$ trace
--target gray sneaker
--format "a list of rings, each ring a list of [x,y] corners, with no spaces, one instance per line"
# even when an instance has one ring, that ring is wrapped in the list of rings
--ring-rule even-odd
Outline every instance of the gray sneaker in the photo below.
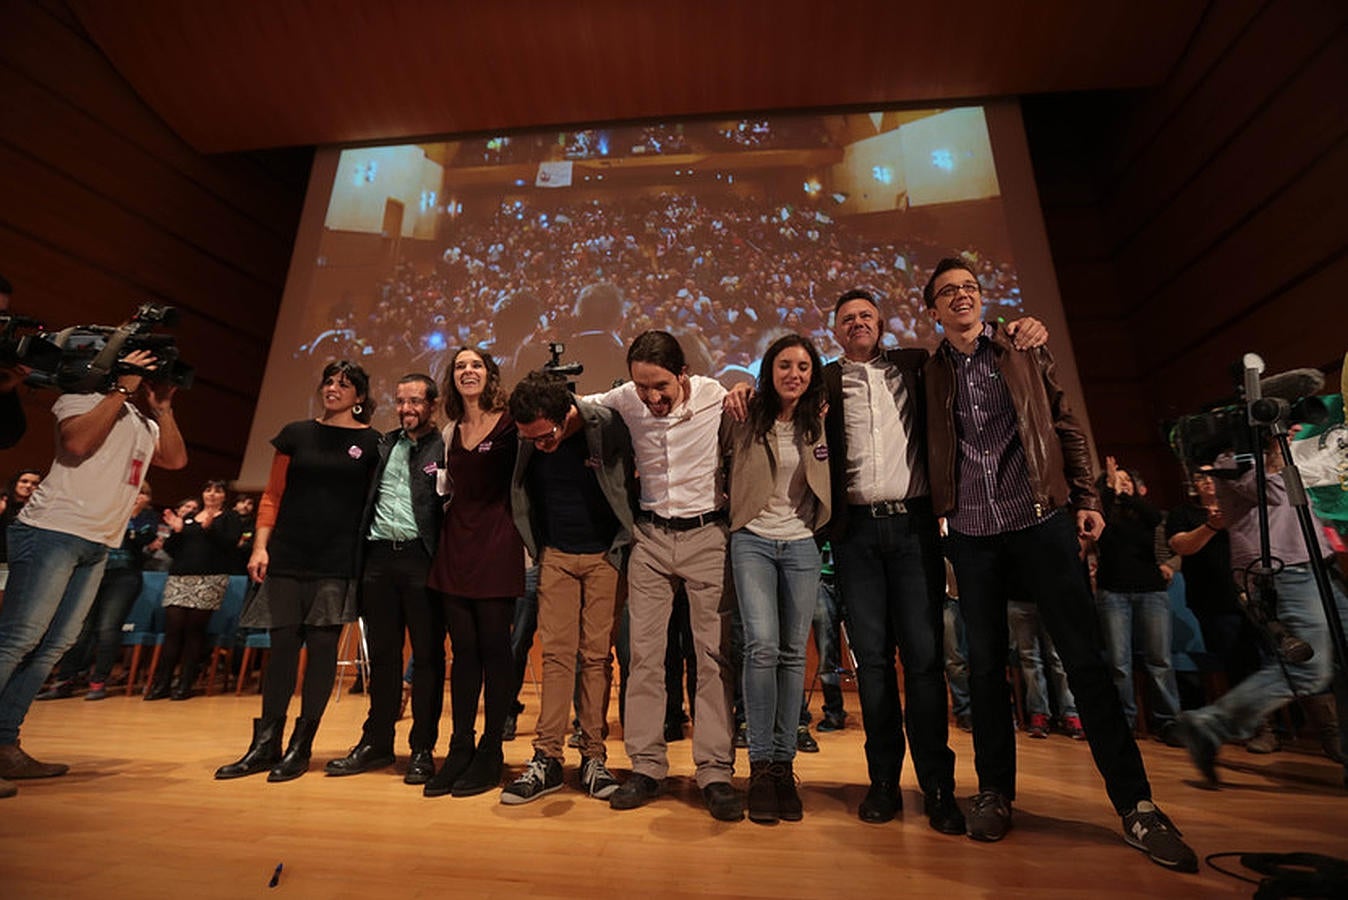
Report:
[[[548,757],[537,751],[522,775],[502,790],[500,803],[507,805],[517,805],[524,804],[560,789],[563,784],[563,775],[561,761]]]
[[[619,788],[619,783],[606,767],[604,760],[597,758],[588,758],[583,761],[580,776],[582,788],[592,797],[606,801]]]
[[[1159,865],[1179,871],[1193,873],[1198,871],[1196,855],[1181,839],[1181,832],[1168,817],[1149,801],[1144,801],[1122,818],[1124,836],[1127,843],[1147,854],[1151,860]]]

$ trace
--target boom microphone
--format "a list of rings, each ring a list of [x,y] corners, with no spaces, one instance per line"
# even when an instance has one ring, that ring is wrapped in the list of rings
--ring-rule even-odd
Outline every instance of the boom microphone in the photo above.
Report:
[[[1324,375],[1319,370],[1308,368],[1299,368],[1261,378],[1258,384],[1262,397],[1285,400],[1290,403],[1294,403],[1300,399],[1318,394],[1324,386]]]

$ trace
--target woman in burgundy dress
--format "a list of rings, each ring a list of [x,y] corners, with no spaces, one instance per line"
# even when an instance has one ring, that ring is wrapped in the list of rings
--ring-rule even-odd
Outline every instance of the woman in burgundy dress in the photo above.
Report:
[[[515,599],[524,591],[524,555],[522,541],[512,519],[508,495],[519,442],[515,425],[506,410],[507,397],[496,363],[488,353],[464,347],[454,355],[443,391],[448,422],[444,432],[446,459],[444,478],[447,512],[428,585],[444,595],[445,619],[452,645],[451,686],[452,733],[446,762],[424,787],[425,796],[472,796],[499,787],[503,762],[502,731],[513,698],[514,670],[510,641]],[[473,747],[479,694],[484,694],[484,728],[480,741]]]

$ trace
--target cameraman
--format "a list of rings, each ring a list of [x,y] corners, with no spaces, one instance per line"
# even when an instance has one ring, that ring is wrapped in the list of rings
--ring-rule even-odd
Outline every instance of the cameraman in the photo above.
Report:
[[[1282,473],[1284,465],[1277,445],[1270,443],[1264,452],[1267,477],[1266,504],[1271,558],[1282,567],[1270,578],[1275,598],[1255,596],[1262,589],[1258,584],[1246,585],[1250,604],[1264,603],[1272,606],[1270,612],[1289,634],[1307,643],[1314,653],[1307,661],[1296,663],[1275,655],[1215,702],[1201,709],[1181,713],[1176,728],[1197,768],[1211,784],[1217,784],[1215,761],[1221,744],[1250,737],[1267,716],[1295,697],[1310,697],[1330,684],[1334,660],[1328,625],[1295,509],[1290,503]],[[1260,563],[1260,532],[1255,470],[1242,471],[1232,467],[1232,453],[1220,455],[1213,470],[1222,517],[1227,524],[1233,571],[1242,579]],[[1336,578],[1330,581],[1341,619],[1348,610],[1348,600]],[[1317,524],[1317,552],[1322,559],[1331,555]]]
[[[148,350],[128,352],[119,365],[121,371],[107,393],[63,394],[52,407],[57,421],[58,450],[50,472],[9,530],[10,574],[4,606],[0,608],[0,796],[12,796],[17,790],[6,780],[64,775],[67,765],[39,763],[19,748],[19,730],[28,709],[52,666],[75,641],[94,600],[109,548],[118,546],[149,464],[178,470],[187,464],[187,452],[170,404],[176,387],[167,381],[143,382],[142,375],[156,368],[156,357]]]
[[[29,372],[25,366],[0,363],[0,449],[5,449],[15,446],[26,430],[26,420],[17,389]],[[0,275],[0,312],[7,312],[13,287],[4,277]]]

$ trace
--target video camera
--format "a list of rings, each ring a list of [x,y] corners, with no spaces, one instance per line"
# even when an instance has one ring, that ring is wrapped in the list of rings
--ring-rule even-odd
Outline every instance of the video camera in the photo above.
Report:
[[[1201,412],[1181,417],[1172,424],[1168,436],[1170,446],[1188,469],[1209,465],[1224,452],[1232,451],[1238,460],[1252,459],[1253,453],[1262,452],[1262,445],[1256,447],[1254,431],[1259,426],[1280,426],[1284,428],[1296,424],[1321,424],[1328,418],[1329,410],[1316,393],[1324,387],[1323,373],[1313,369],[1297,369],[1255,380],[1241,389],[1242,398],[1225,400],[1208,406]],[[1247,382],[1246,359],[1233,366]],[[1262,372],[1263,362],[1259,360],[1256,371]]]
[[[46,331],[42,322],[31,318],[0,313],[0,365],[22,365],[32,369],[24,383],[37,387],[52,387],[64,393],[86,393],[106,390],[113,379],[125,374],[139,374],[152,383],[171,383],[180,388],[190,388],[194,379],[194,369],[180,360],[173,335],[152,332],[156,325],[173,326],[178,316],[172,306],[144,303],[127,322],[119,326],[73,326],[56,332]],[[156,369],[148,370],[125,364],[124,357],[137,350],[150,351],[157,360]]]
[[[565,343],[553,341],[548,343],[548,349],[550,356],[549,361],[543,364],[542,370],[547,373],[561,376],[569,379],[583,374],[584,368],[583,363],[562,363],[561,358],[565,350]]]

